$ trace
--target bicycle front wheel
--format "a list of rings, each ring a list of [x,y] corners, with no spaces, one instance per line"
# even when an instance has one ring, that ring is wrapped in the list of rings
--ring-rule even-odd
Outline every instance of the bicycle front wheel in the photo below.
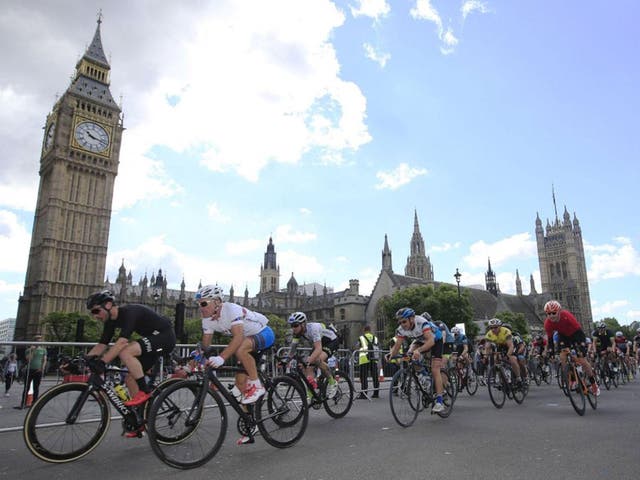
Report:
[[[322,394],[325,399],[323,403],[326,411],[332,418],[342,418],[347,414],[352,406],[354,397],[354,387],[352,382],[347,373],[342,371],[335,371],[334,376],[337,383],[336,393],[331,398],[327,398],[326,389],[328,385],[327,381],[323,382],[323,390]]]
[[[224,440],[228,422],[226,409],[219,394],[197,380],[186,380],[174,383],[163,389],[159,396],[154,400],[149,411],[147,422],[148,436],[152,449],[161,461],[174,468],[187,469],[200,467],[216,455]],[[204,399],[204,404],[200,405],[201,388],[208,388]]]
[[[501,370],[499,370],[496,366],[492,366],[489,371],[487,380],[487,384],[490,398],[495,407],[499,409],[502,408],[506,400],[506,389],[509,387],[506,384],[506,380]]]
[[[308,422],[308,408],[306,400],[306,389],[302,387],[298,381],[286,376],[280,376],[272,379],[264,396],[259,399],[256,405],[255,417],[258,428],[267,443],[278,448],[285,448],[294,444],[304,435]]]
[[[416,379],[408,370],[402,368],[396,372],[392,378],[389,396],[391,411],[394,418],[398,424],[404,427],[408,427],[413,424],[419,412],[422,408],[422,393]]]
[[[583,391],[582,386],[577,376],[574,368],[566,364],[562,369],[563,383],[565,387],[565,391],[574,409],[580,416],[584,415],[586,408],[586,404]]]
[[[110,422],[110,411],[108,402],[103,393],[95,390],[88,392],[89,387],[88,383],[73,382],[61,384],[50,389],[41,396],[32,406],[25,417],[23,433],[26,445],[35,456],[47,462],[62,463],[74,461],[88,454],[97,446],[107,433]]]

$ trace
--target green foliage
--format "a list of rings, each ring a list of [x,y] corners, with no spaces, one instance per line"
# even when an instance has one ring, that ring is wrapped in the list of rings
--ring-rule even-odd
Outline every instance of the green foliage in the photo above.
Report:
[[[83,339],[78,339],[81,341],[91,341],[87,336],[94,335],[98,328],[97,321],[84,314],[76,313],[52,312],[46,316],[45,320],[46,340],[54,342],[72,342],[76,341],[76,332],[78,321],[84,321],[84,332]],[[102,331],[101,327],[97,336],[98,338]]]
[[[601,322],[604,321],[608,328],[615,334],[616,331],[622,331],[623,335],[628,339],[632,339],[636,335],[636,331],[638,327],[638,322],[634,322],[629,325],[620,325],[618,320],[614,317],[606,317],[596,322],[596,325]]]
[[[184,329],[186,336],[186,343],[191,344],[196,344],[202,340],[202,322],[200,318],[195,319],[185,319],[184,324]]]
[[[275,339],[274,348],[276,349],[283,346],[286,346],[288,341],[291,337],[291,330],[286,320],[283,319],[273,314],[268,314],[267,317],[269,320],[269,325],[273,330],[275,335]]]
[[[467,336],[471,338],[475,337],[479,330],[473,321],[473,311],[467,293],[463,291],[459,298],[457,288],[450,285],[442,284],[436,288],[432,285],[420,286],[414,286],[397,291],[392,296],[381,299],[379,306],[386,320],[386,333],[388,337],[393,336],[396,328],[395,312],[402,307],[412,307],[418,314],[427,311],[435,321],[443,321],[450,329],[457,323],[464,323]]]
[[[503,323],[507,323],[511,325],[513,331],[518,333],[523,337],[530,334],[528,325],[525,317],[523,313],[517,313],[505,311],[503,312],[496,313],[496,318],[499,318]]]

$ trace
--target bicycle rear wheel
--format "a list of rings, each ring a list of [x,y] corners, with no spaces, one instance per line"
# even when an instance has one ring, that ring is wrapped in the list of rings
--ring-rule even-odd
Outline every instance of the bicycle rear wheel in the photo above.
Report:
[[[351,407],[352,407],[354,395],[354,387],[352,382],[347,373],[342,371],[335,371],[334,376],[337,383],[337,389],[335,395],[331,398],[326,398],[326,388],[328,383],[325,379],[321,388],[321,394],[325,399],[323,403],[326,411],[332,418],[342,418],[349,412]]]
[[[584,415],[586,408],[586,404],[583,391],[582,386],[578,379],[574,368],[566,364],[562,369],[563,383],[565,386],[565,390],[575,411],[581,416]]]
[[[422,393],[416,379],[407,369],[401,368],[392,376],[389,398],[391,411],[394,418],[398,424],[404,427],[408,427],[413,424],[419,412],[422,408]]]
[[[507,389],[506,380],[501,370],[499,370],[496,366],[492,366],[489,371],[487,380],[487,384],[490,398],[495,407],[499,409],[502,408],[506,400],[506,387]]]
[[[164,389],[151,405],[147,421],[148,437],[153,450],[160,460],[172,467],[183,469],[199,467],[215,456],[222,444],[226,434],[228,418],[225,406],[218,393],[208,387],[208,382],[204,387],[201,380],[185,380],[173,384]],[[201,388],[208,388],[203,404],[200,409],[199,400]]]
[[[23,433],[26,445],[35,456],[47,462],[62,463],[74,461],[88,454],[97,446],[107,433],[110,422],[110,411],[108,402],[103,393],[95,390],[90,392],[76,412],[76,418],[70,421],[69,416],[80,399],[87,391],[89,387],[88,383],[73,382],[61,384],[50,389],[41,396],[32,406],[25,417]]]
[[[533,371],[533,379],[537,386],[541,385],[544,374],[543,373],[543,369],[542,365],[538,364]]]
[[[299,382],[286,375],[272,378],[265,394],[258,400],[254,414],[258,428],[267,443],[278,448],[285,448],[294,444],[304,435],[308,422],[308,408],[306,400],[306,392]]]
[[[472,368],[467,365],[466,370],[466,388],[468,395],[473,396],[477,392],[478,386],[478,379],[476,374]]]
[[[454,373],[449,370],[441,369],[441,373],[443,377],[444,388],[443,401],[445,408],[442,412],[437,412],[437,415],[443,418],[447,418],[451,413],[457,396],[453,394],[456,390],[456,385],[454,385],[455,380],[452,379],[458,376]],[[447,380],[445,384],[444,380],[445,375]]]

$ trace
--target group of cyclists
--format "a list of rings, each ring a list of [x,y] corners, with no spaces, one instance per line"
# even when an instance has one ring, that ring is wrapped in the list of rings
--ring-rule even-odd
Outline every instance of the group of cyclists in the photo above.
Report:
[[[621,332],[612,333],[603,322],[588,336],[572,313],[562,307],[558,301],[552,299],[543,306],[546,317],[544,324],[545,336],[537,334],[529,344],[507,324],[496,318],[490,319],[485,336],[475,346],[457,326],[450,330],[443,322],[434,321],[427,311],[419,315],[409,306],[396,311],[397,328],[391,351],[385,356],[386,362],[393,362],[401,351],[406,358],[418,360],[428,356],[432,372],[445,371],[447,357],[452,353],[459,361],[472,364],[476,372],[481,374],[489,356],[496,350],[505,353],[514,375],[512,380],[517,388],[528,383],[532,361],[547,363],[554,351],[561,365],[566,363],[568,352],[572,349],[578,353],[576,361],[583,368],[592,393],[598,397],[600,391],[592,363],[602,360],[622,363],[626,372],[635,372],[640,351],[640,329],[633,341],[628,341]],[[129,370],[128,387],[133,397],[125,405],[136,406],[145,403],[150,397],[151,387],[145,383],[144,372],[161,355],[174,349],[176,340],[169,320],[143,305],[117,305],[113,294],[106,290],[90,295],[87,306],[93,316],[104,324],[104,331],[98,344],[89,351],[92,363],[103,366],[118,357]],[[222,289],[216,285],[204,285],[195,294],[202,318],[202,350],[211,344],[213,333],[217,332],[231,337],[230,342],[218,353],[201,360],[213,368],[219,368],[233,356],[247,372],[236,374],[235,385],[241,393],[241,404],[254,404],[266,391],[258,378],[257,363],[262,353],[274,344],[275,336],[266,316],[234,303],[224,301]],[[293,334],[288,357],[292,359],[300,342],[307,342],[312,348],[306,359],[305,372],[311,385],[315,384],[316,370],[327,378],[327,394],[329,398],[336,393],[336,382],[327,363],[339,347],[339,340],[334,329],[317,322],[309,322],[304,312],[293,312],[287,320]],[[443,411],[446,376],[433,374],[435,399],[431,412],[436,413]],[[112,348],[107,348],[115,333],[116,328],[121,330]],[[130,341],[133,332],[142,336],[137,341]]]

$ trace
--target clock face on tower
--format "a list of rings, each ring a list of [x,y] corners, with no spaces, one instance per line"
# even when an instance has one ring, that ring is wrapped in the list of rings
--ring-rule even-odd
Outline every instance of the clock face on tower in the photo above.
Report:
[[[52,122],[48,127],[45,134],[45,138],[44,145],[46,150],[50,149],[53,144],[55,125],[56,124]]]
[[[75,130],[75,138],[79,145],[85,149],[97,153],[105,151],[109,146],[110,140],[107,131],[101,126],[96,123],[89,121],[83,121],[77,124]]]

